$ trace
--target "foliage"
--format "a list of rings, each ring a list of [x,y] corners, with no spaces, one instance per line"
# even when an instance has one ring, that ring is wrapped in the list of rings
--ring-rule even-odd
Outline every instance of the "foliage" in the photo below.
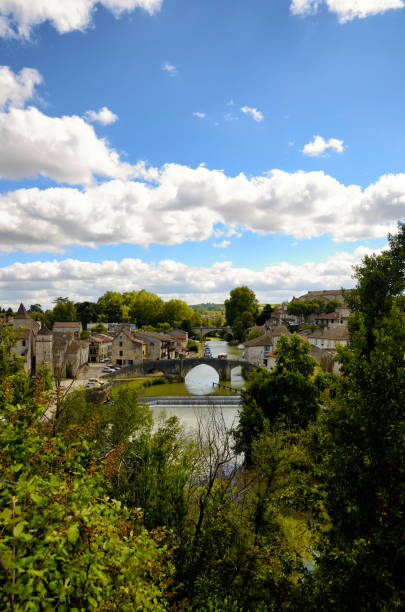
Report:
[[[83,329],[87,329],[87,323],[98,321],[97,320],[99,314],[99,310],[97,304],[90,302],[87,301],[75,303],[75,306],[78,318],[82,322]]]
[[[271,317],[272,313],[274,309],[273,308],[270,304],[265,304],[264,306],[258,315],[257,314],[256,321],[257,325],[264,325]]]
[[[83,427],[69,427],[53,436],[53,427],[46,426],[46,417],[48,376],[45,370],[40,371],[33,384],[13,360],[8,367],[4,366],[1,378],[0,458],[1,462],[0,489],[0,525],[2,536],[0,540],[0,571],[1,575],[0,604],[2,609],[39,611],[45,609],[71,610],[122,609],[166,610],[164,595],[171,573],[165,550],[140,524],[135,514],[105,494],[105,478],[116,471],[115,454],[111,452],[105,464],[98,458],[92,438],[97,423],[93,420]]]
[[[198,352],[199,349],[197,344],[195,341],[189,340],[187,344],[187,349],[190,351],[194,352]]]
[[[247,340],[251,340],[262,336],[263,334],[263,330],[261,329],[253,329],[249,334],[248,333]]]
[[[293,300],[287,304],[287,313],[297,316],[307,316],[311,314],[326,313],[330,313],[335,311],[335,309],[341,306],[341,302],[337,299],[333,299],[329,301],[326,301],[320,298],[315,298],[311,300]]]
[[[225,300],[225,312],[227,324],[233,326],[236,319],[242,320],[243,313],[247,312],[251,314],[254,320],[258,310],[258,304],[255,293],[245,285],[231,290],[229,299]]]
[[[59,301],[55,306],[52,313],[53,322],[72,322],[77,321],[77,314],[76,309],[72,301],[66,299],[66,301]]]
[[[276,350],[276,364],[274,369],[270,372],[264,369],[257,369],[251,374],[244,397],[244,402],[240,415],[240,421],[235,433],[236,447],[237,451],[246,453],[246,461],[250,461],[252,441],[264,430],[267,424],[278,427],[282,424],[291,428],[298,428],[305,427],[316,418],[319,407],[319,388],[312,379],[316,362],[309,354],[310,348],[309,343],[301,339],[296,333],[291,336],[281,335]]]
[[[91,333],[107,333],[108,331],[107,327],[100,322],[91,329]]]
[[[389,248],[380,255],[368,257],[356,268],[357,288],[347,299],[353,311],[349,320],[350,346],[338,348],[342,377],[332,411],[326,415],[318,436],[318,444],[312,447],[313,457],[320,462],[318,473],[325,497],[324,504],[329,522],[319,536],[317,566],[314,574],[317,609],[395,610],[403,608],[405,597],[403,577],[405,573],[404,511],[405,505],[405,362],[405,333],[404,318],[398,311],[395,298],[404,292],[405,284],[405,226],[400,224],[398,235],[389,237]]]
[[[82,330],[81,335],[80,333],[80,338],[82,339],[86,339],[90,337],[90,331],[86,330]]]
[[[138,327],[142,327],[146,325],[155,325],[159,322],[163,321],[163,300],[156,295],[145,290],[142,290],[138,292],[132,292],[129,294],[125,294],[129,307],[129,314],[130,320],[137,323]]]
[[[182,300],[176,299],[172,299],[164,303],[163,308],[163,312],[162,316],[164,321],[169,323],[174,326],[180,326],[182,321],[188,320],[192,319],[194,314],[192,308]]]
[[[104,320],[106,319],[109,323],[114,322],[123,322],[123,296],[118,292],[111,291],[107,291],[104,295],[99,298],[97,302],[97,307],[98,313]]]

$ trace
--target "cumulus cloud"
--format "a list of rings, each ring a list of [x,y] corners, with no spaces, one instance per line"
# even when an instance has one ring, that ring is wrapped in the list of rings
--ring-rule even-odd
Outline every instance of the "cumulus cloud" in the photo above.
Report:
[[[22,299],[26,304],[37,303],[50,306],[54,297],[64,294],[76,301],[96,299],[112,287],[119,292],[144,289],[157,293],[164,299],[181,298],[190,303],[213,301],[221,302],[229,295],[229,291],[236,286],[247,285],[255,291],[261,302],[277,302],[297,296],[309,290],[338,288],[342,287],[349,288],[353,286],[352,266],[373,251],[360,246],[353,252],[339,252],[320,263],[311,262],[295,265],[283,262],[265,267],[261,270],[233,267],[231,262],[216,263],[209,267],[192,267],[169,259],[158,263],[147,263],[139,259],[125,259],[121,261],[105,261],[98,263],[70,259],[55,261],[16,263],[0,269],[0,304],[17,306]]]
[[[163,0],[0,0],[0,36],[12,38],[22,38],[29,39],[33,28],[47,21],[51,23],[61,35],[76,30],[84,31],[91,23],[93,13],[100,4],[118,17],[124,12],[129,12],[138,7],[143,9],[152,14],[160,9]]]
[[[202,119],[206,118],[206,113],[196,111],[196,112],[193,113],[194,116],[198,118]]]
[[[218,225],[238,233],[245,230],[261,233],[282,233],[301,239],[330,234],[336,242],[386,236],[388,231],[395,231],[397,220],[405,217],[405,174],[385,175],[364,190],[358,185],[344,185],[322,171],[290,173],[275,169],[265,176],[248,177],[242,173],[232,177],[219,170],[210,170],[204,166],[192,168],[178,164],[168,164],[159,169],[137,165],[138,174],[154,180],[149,183],[139,181],[113,180],[81,190],[73,188],[21,189],[0,196],[0,243],[4,251],[20,250],[32,252],[58,250],[73,245],[90,245],[122,243],[145,245],[156,243],[173,245],[189,241],[203,241],[212,237]]]
[[[92,122],[98,122],[104,125],[107,125],[113,123],[118,120],[118,116],[105,106],[98,111],[90,110],[86,111],[85,116],[85,120]]]
[[[12,71],[8,66],[0,66],[0,110],[4,110],[7,106],[23,107],[26,101],[34,96],[36,85],[42,84],[42,77],[36,69],[28,68],[24,68],[17,74]]]
[[[242,108],[241,106],[241,111],[245,114],[250,116],[257,122],[261,122],[264,118],[264,117],[263,113],[255,108],[252,108],[247,106],[243,106]]]
[[[175,66],[167,61],[164,61],[162,65],[162,69],[167,72],[172,77],[178,76],[177,75],[178,71],[177,70],[176,66]]]
[[[138,175],[138,168],[121,161],[117,152],[109,146],[106,140],[97,137],[93,127],[82,118],[77,116],[49,117],[33,107],[26,109],[10,108],[9,112],[0,112],[0,177],[4,179],[16,179],[33,176],[40,174],[56,181],[74,184],[90,184],[96,176],[111,178],[129,178]]]
[[[404,8],[404,0],[292,0],[290,7],[292,14],[305,16],[316,13],[321,5],[325,3],[329,10],[337,15],[340,23],[344,23],[352,20],[356,18],[364,18],[386,12],[388,10]]]
[[[330,138],[327,142],[322,136],[316,135],[313,140],[305,145],[301,152],[305,155],[314,157],[319,156],[325,153],[325,151],[330,150],[334,151],[338,153],[343,153],[344,149],[344,141],[334,138]]]
[[[224,240],[220,243],[215,243],[214,242],[213,247],[217,248],[221,248],[222,249],[226,248],[230,245],[230,241],[228,240]]]

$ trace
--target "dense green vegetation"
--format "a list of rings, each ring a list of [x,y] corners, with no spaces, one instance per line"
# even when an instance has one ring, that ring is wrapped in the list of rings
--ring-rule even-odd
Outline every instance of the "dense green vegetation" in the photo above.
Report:
[[[3,610],[204,610],[212,612],[286,610],[391,611],[405,608],[405,538],[405,337],[404,316],[397,307],[405,288],[405,225],[400,226],[398,235],[389,239],[389,248],[379,256],[367,257],[355,271],[358,286],[350,296],[350,346],[339,349],[340,378],[317,372],[306,343],[295,335],[281,340],[276,350],[277,364],[272,372],[257,370],[250,379],[237,430],[230,433],[220,413],[213,412],[208,420],[200,419],[195,436],[187,436],[176,418],[162,418],[154,424],[149,408],[140,404],[135,387],[118,388],[111,405],[91,406],[81,393],[68,394],[51,422],[46,412],[52,397],[49,375],[44,368],[33,381],[23,371],[21,359],[12,356],[13,332],[3,328],[0,349],[0,605]]]
[[[326,301],[320,298],[309,300],[293,300],[287,304],[287,310],[288,314],[299,316],[307,316],[311,314],[330,313],[342,305],[340,301],[336,299]]]

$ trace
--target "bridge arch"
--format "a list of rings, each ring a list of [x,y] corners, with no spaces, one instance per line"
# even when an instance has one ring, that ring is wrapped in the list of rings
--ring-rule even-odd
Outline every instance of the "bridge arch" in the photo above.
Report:
[[[196,358],[181,359],[145,361],[135,363],[131,366],[127,366],[112,374],[106,376],[106,378],[111,378],[127,376],[141,376],[156,371],[160,371],[164,374],[177,374],[185,376],[196,366],[204,364],[211,366],[218,372],[220,380],[230,380],[231,370],[239,365],[247,372],[253,370],[255,366],[249,362],[241,360],[232,360],[216,358],[194,357]]]

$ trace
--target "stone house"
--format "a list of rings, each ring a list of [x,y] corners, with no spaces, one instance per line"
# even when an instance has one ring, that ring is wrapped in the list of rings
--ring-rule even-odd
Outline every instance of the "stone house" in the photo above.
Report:
[[[111,358],[112,354],[112,346],[113,336],[105,334],[95,334],[89,337],[89,362],[94,362],[98,363],[104,359]]]
[[[275,353],[276,347],[281,335],[291,335],[289,329],[284,325],[279,325],[272,327],[266,327],[265,333],[261,336],[253,339],[244,343],[244,359],[257,366],[266,368],[270,370],[274,367],[276,358]]]
[[[181,329],[172,329],[169,333],[170,336],[175,339],[176,343],[176,349],[181,348],[181,349],[185,349],[187,348],[188,340],[188,332],[185,331]]]
[[[53,325],[53,332],[64,333],[73,333],[76,338],[80,338],[80,335],[82,331],[82,322],[55,322]]]
[[[325,314],[320,314],[315,317],[315,323],[323,329],[326,328],[332,328],[339,327],[343,325],[347,325],[347,322],[349,314],[349,310],[345,308],[340,308],[335,311],[331,313]]]
[[[322,349],[328,349],[334,351],[336,350],[336,345],[340,344],[344,346],[348,345],[349,335],[347,326],[343,325],[339,327],[329,328],[321,330],[316,330],[307,336],[307,338],[310,344]]]
[[[52,334],[52,355],[53,373],[55,376],[63,378],[68,377],[75,377],[81,367],[88,363],[89,355],[89,341],[76,340],[74,332],[63,333],[58,331]]]
[[[171,359],[175,359],[176,339],[168,334],[150,331],[139,330],[133,335],[146,343],[146,359],[150,360]]]
[[[51,331],[44,325],[39,331],[36,338],[36,370],[42,366],[47,363],[52,375],[53,373],[53,336]]]
[[[75,377],[82,366],[88,363],[89,357],[89,341],[73,339],[69,344],[65,354],[65,362],[66,376],[71,377]]]
[[[131,365],[144,359],[146,355],[146,343],[141,339],[136,337],[127,329],[123,327],[115,336],[112,341],[112,359],[113,363],[124,366]]]
[[[28,374],[32,374],[35,372],[36,364],[36,337],[40,329],[41,324],[30,317],[27,312],[23,304],[21,303],[16,314],[12,320],[12,324],[14,331],[19,331],[20,337],[12,352],[20,356],[24,357],[24,369]]]

